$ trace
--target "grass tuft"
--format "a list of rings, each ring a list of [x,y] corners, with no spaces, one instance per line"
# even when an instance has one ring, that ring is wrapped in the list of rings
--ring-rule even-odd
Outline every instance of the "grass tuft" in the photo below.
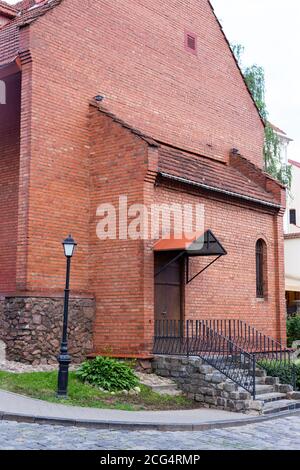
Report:
[[[74,406],[132,411],[141,410],[163,410],[188,409],[199,408],[199,404],[182,396],[163,396],[154,392],[148,387],[141,385],[141,393],[138,395],[127,395],[120,393],[113,395],[103,392],[91,385],[81,382],[76,376],[76,372],[70,372],[69,377],[68,400],[61,400],[56,397],[57,379],[57,372],[42,372],[22,373],[18,374],[0,371],[0,389],[5,390],[54,403],[60,403]]]

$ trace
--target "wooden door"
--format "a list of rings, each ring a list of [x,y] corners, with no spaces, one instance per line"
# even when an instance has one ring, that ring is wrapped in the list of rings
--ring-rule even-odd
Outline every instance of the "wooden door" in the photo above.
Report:
[[[176,260],[178,261],[173,262],[158,275],[155,278],[155,320],[182,320],[183,316],[184,287],[183,278],[183,259]],[[157,272],[175,257],[174,253],[161,253],[155,255],[155,272]]]

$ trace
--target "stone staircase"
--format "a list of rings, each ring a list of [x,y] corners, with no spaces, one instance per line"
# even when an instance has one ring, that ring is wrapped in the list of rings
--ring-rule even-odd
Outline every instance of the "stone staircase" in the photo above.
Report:
[[[231,319],[215,320],[188,320],[183,321],[167,320],[156,321],[155,325],[153,369],[157,375],[170,378],[176,381],[179,387],[191,398],[208,406],[240,412],[266,414],[278,411],[300,408],[300,392],[295,392],[291,385],[281,384],[277,377],[268,377],[266,371],[260,366],[266,361],[276,361],[285,370],[287,383],[293,383],[292,359],[292,350],[257,329],[252,325],[240,320]]]
[[[300,409],[300,392],[294,391],[292,386],[287,384],[281,384],[278,377],[268,376],[265,370],[258,367],[256,368],[255,387],[256,390],[255,395],[255,400],[258,406],[258,410],[261,407],[262,414],[269,414],[283,411],[294,410],[298,408]],[[237,390],[238,393],[245,393],[245,389],[238,387]],[[240,370],[241,375],[245,368]],[[227,379],[227,382],[233,382]]]
[[[179,389],[177,383],[173,380],[169,378],[164,377],[160,377],[154,374],[147,374],[135,371],[135,373],[139,379],[141,384],[148,386],[153,391],[161,395],[176,396],[184,395],[183,394],[182,390]]]
[[[223,374],[211,364],[207,364],[204,360],[198,357],[193,357],[167,356],[161,355],[155,357],[152,364],[153,371],[159,376],[176,382],[179,388],[190,398],[201,403],[206,407],[212,407],[251,414],[268,414],[291,410],[300,409],[300,392],[294,392],[292,385],[280,384],[279,378],[270,376],[262,369],[257,367],[255,373],[255,381],[256,395],[254,400],[250,393],[226,376],[226,368]],[[242,374],[245,374],[245,367],[236,370]]]
[[[294,392],[292,385],[281,384],[278,377],[267,376],[267,373],[261,369],[256,369],[256,401],[262,404],[262,414],[268,414],[300,408],[300,392]],[[238,390],[242,390],[240,386]]]

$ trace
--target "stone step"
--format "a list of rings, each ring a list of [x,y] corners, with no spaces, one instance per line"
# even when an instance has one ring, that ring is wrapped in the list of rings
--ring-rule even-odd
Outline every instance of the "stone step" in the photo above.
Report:
[[[273,385],[257,384],[256,387],[256,395],[268,394],[269,393],[275,392],[275,389]]]
[[[155,374],[149,374],[137,371],[135,373],[138,377],[141,383],[142,384],[149,387],[153,391],[161,395],[179,396],[183,394],[183,393],[178,387],[176,382],[170,378],[160,377]]]
[[[265,404],[270,402],[274,402],[279,400],[286,399],[286,394],[281,393],[277,392],[272,392],[270,393],[260,394],[255,398],[257,399],[264,402]]]
[[[265,385],[266,383],[266,377],[256,377],[255,381],[256,385]]]
[[[275,392],[279,392],[285,394],[292,391],[292,387],[289,385],[283,385],[279,383],[279,377],[267,376],[265,371],[261,369],[256,369],[256,376],[255,380],[256,386],[256,394],[258,395]],[[235,369],[235,373],[243,375],[246,369]],[[234,382],[229,378],[227,377],[227,381]],[[238,391],[244,391],[240,386]],[[232,370],[229,366],[228,371]],[[225,370],[222,371],[225,373]],[[230,376],[230,372],[228,375]]]
[[[256,391],[257,399],[261,400],[260,399],[260,396],[263,395],[272,393],[276,391],[273,385],[257,384],[257,381],[256,383]],[[242,393],[243,389],[242,387],[238,387],[238,391]]]
[[[300,402],[295,400],[281,399],[281,400],[270,402],[265,404],[263,408],[263,414],[266,415],[279,412],[293,410],[300,409]]]
[[[182,395],[182,391],[178,389],[177,385],[175,384],[173,385],[150,385],[150,387],[154,392],[159,394],[161,395],[178,396]]]

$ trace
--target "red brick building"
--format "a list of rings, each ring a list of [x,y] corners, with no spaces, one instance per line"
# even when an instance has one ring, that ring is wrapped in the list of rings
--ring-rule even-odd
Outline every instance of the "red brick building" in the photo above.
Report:
[[[148,357],[151,352],[155,319],[167,312],[167,317],[207,319],[240,318],[275,338],[285,338],[285,316],[282,219],[285,202],[285,190],[263,172],[264,126],[218,21],[208,0],[179,1],[117,0],[82,1],[78,0],[25,0],[12,7],[0,1],[0,78],[6,89],[5,104],[0,104],[0,292],[2,296],[0,315],[0,336],[6,342],[9,357],[27,361],[54,360],[58,349],[65,267],[60,241],[71,232],[78,243],[78,249],[72,263],[71,352],[77,359],[91,352]],[[143,240],[100,240],[96,234],[98,205],[104,203],[117,204],[120,195],[127,195],[129,204],[200,203],[205,206],[205,228],[212,230],[228,254],[186,286],[181,273],[186,267],[179,263],[174,268],[174,282],[155,281],[155,239]],[[203,265],[203,257],[191,259],[191,273],[197,273]],[[262,251],[260,269],[256,265],[259,245]],[[101,103],[93,98],[100,94],[105,98]],[[257,290],[257,280],[262,284],[262,293]]]

